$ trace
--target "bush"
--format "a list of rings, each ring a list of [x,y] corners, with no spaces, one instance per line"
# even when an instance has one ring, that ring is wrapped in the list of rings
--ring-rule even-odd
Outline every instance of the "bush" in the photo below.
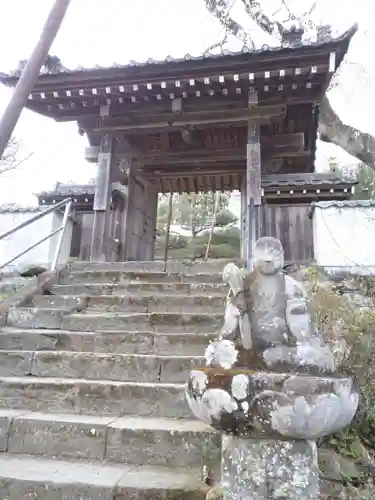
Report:
[[[235,227],[226,228],[218,230],[214,230],[212,237],[208,258],[237,258],[240,253],[240,230]],[[190,249],[192,257],[197,258],[204,258],[209,238],[210,232],[206,230],[197,235],[189,244],[188,248]]]
[[[342,293],[340,287],[333,284],[322,283],[323,277],[312,271],[310,275],[310,285],[313,310],[317,328],[328,342],[334,345],[339,339],[344,340],[345,348],[340,350],[343,354],[340,366],[340,371],[352,376],[357,381],[360,391],[360,403],[355,417],[351,425],[337,434],[323,439],[322,444],[332,448],[341,454],[354,459],[360,459],[357,450],[362,450],[364,445],[367,449],[375,450],[375,341],[374,337],[375,327],[375,312],[373,307],[360,307]],[[373,297],[374,284],[367,283],[363,286],[357,282],[356,284],[365,297]]]
[[[169,248],[168,257],[169,259],[178,258],[189,258],[189,249],[188,251],[189,238],[183,235],[176,233],[172,233],[169,239],[168,250]],[[164,254],[166,237],[165,231],[164,234],[158,235],[155,241],[155,258],[160,259],[164,258]]]
[[[186,248],[188,247],[189,239],[188,237],[175,233],[174,234],[170,234],[168,246],[168,248],[173,249]]]
[[[230,224],[237,223],[238,219],[233,213],[228,210],[222,210],[217,214],[215,224],[216,227],[222,227],[227,226]]]

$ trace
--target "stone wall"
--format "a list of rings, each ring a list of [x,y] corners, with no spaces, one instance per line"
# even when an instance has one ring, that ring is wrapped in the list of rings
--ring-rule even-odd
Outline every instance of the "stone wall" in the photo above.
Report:
[[[375,273],[375,260],[373,248],[375,243],[375,200],[349,200],[351,201],[337,202],[332,201],[313,203],[313,213],[314,255],[315,261],[318,265],[335,268],[347,268],[355,272],[363,274],[367,271],[370,275]]]
[[[63,214],[56,211],[45,216],[41,219],[20,230],[1,241],[0,242],[0,264],[3,264],[56,229],[61,226]],[[44,267],[48,267],[52,262],[58,241],[59,236],[58,234],[45,241],[12,263],[3,270],[7,272],[32,265],[38,265]],[[0,209],[0,235],[34,216],[38,213],[39,209],[8,209]],[[73,224],[72,221],[68,221],[62,245],[60,256],[60,263],[64,264],[69,259]]]

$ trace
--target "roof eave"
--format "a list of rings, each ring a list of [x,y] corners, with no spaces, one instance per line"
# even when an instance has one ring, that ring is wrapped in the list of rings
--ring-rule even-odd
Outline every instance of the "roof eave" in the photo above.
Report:
[[[340,49],[336,61],[336,69],[339,67],[348,50],[351,39],[358,30],[358,25],[355,24],[339,37],[322,43],[313,43],[309,45],[302,45],[298,47],[286,47],[270,48],[267,50],[261,49],[254,51],[244,51],[236,53],[224,53],[216,55],[206,55],[195,57],[191,56],[170,61],[167,60],[142,63],[137,63],[121,66],[115,66],[107,68],[84,68],[81,70],[77,70],[39,75],[37,85],[52,84],[53,82],[80,77],[86,80],[93,80],[110,76],[117,71],[123,71],[132,68],[137,68],[141,71],[145,68],[154,69],[158,67],[162,70],[172,71],[179,68],[183,63],[187,64],[196,63],[204,65],[205,62],[212,64],[214,60],[222,64],[236,61],[249,55],[255,56],[274,57],[280,57],[280,55],[301,55],[308,54],[315,50],[326,50],[328,51]],[[0,73],[0,83],[8,87],[14,87],[17,83],[20,77],[3,73]]]

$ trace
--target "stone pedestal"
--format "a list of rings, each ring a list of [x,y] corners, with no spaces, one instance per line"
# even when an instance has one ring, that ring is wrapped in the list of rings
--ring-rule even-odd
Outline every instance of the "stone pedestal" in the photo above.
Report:
[[[317,451],[315,441],[288,441],[261,439],[251,439],[222,435],[222,485],[224,493],[224,500],[316,500],[319,495],[319,484]]]

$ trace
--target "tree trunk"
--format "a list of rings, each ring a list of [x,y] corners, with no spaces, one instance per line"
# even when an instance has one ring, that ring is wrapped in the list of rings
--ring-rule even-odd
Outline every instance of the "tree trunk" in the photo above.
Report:
[[[319,126],[318,130],[322,141],[331,143],[340,147],[345,151],[370,167],[375,169],[375,137],[367,133],[361,131],[343,122],[332,107],[327,96],[325,96],[321,104]]]

